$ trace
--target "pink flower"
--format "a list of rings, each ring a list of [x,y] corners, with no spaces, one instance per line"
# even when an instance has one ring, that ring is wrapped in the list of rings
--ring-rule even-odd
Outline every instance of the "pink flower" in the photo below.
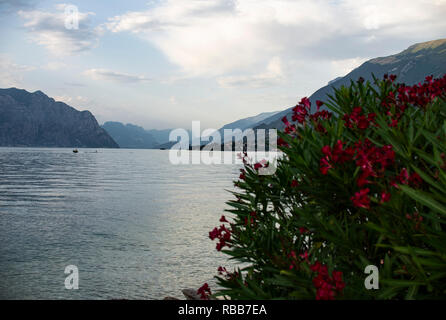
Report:
[[[328,158],[329,157],[324,157],[326,158],[321,158],[320,163],[320,170],[322,174],[326,175],[328,172],[328,170],[333,168],[333,166],[329,163]]]
[[[398,177],[397,175],[397,180],[402,184],[408,184],[409,180],[409,178],[408,173],[406,168],[403,168],[400,173]]]
[[[332,273],[332,277],[329,277],[328,270],[327,266],[317,262],[309,267],[310,269],[317,274],[313,279],[313,284],[316,289],[316,300],[334,300],[336,294],[342,294],[342,292],[345,287],[345,283],[342,278],[342,272],[334,270]]]
[[[208,300],[211,293],[211,291],[208,284],[206,282],[204,285],[200,287],[197,291],[197,294],[201,296],[199,297],[203,300]]]
[[[422,178],[415,172],[411,174],[409,178],[409,182],[412,186],[416,188],[420,186],[423,182]]]
[[[219,228],[215,227],[210,233],[209,231],[209,237],[211,240],[218,239],[219,241],[216,245],[216,247],[217,251],[221,251],[222,248],[226,246],[230,247],[230,245],[226,242],[230,241],[231,235],[231,231],[226,228],[225,225],[221,225]],[[219,220],[221,221],[224,216]]]
[[[257,170],[263,167],[264,166],[260,163],[256,163],[255,165],[254,163],[254,169]]]
[[[386,192],[382,192],[381,195],[381,203],[387,202],[390,201],[391,195],[391,194]]]
[[[280,146],[288,147],[288,145],[283,138],[279,137],[277,140],[277,145]]]
[[[289,121],[288,121],[286,116],[285,115],[282,119],[282,122],[286,125],[284,126],[289,127],[290,125]]]
[[[218,273],[221,274],[228,272],[227,271],[225,267],[219,266],[218,269]]]
[[[370,190],[369,188],[367,188],[360,190],[361,191],[355,193],[355,195],[351,197],[351,199],[354,205],[357,207],[368,209],[370,208],[370,200],[368,194]]]
[[[244,169],[240,169],[240,173],[241,171],[239,178],[239,179],[244,180],[246,179],[245,170]]]
[[[308,261],[308,258],[309,256],[307,251],[303,252],[305,253],[299,255],[299,257],[307,261]]]
[[[300,227],[299,230],[300,234],[303,234],[309,232],[309,230],[308,229],[304,227]]]

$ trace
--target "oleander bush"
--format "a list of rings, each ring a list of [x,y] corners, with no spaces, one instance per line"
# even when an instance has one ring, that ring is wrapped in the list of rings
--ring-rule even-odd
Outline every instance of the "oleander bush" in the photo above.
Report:
[[[294,109],[292,119],[284,118],[285,130],[279,134],[278,145],[283,154],[273,175],[259,175],[258,170],[269,163],[251,163],[246,154],[242,154],[244,163],[227,214],[220,219],[221,224],[209,233],[209,237],[216,242],[216,248],[236,261],[241,267],[236,270],[228,270],[223,266],[219,268],[217,277],[220,288],[214,295],[234,299],[438,299],[446,298],[446,77],[435,79],[429,77],[422,83],[412,86],[396,83],[394,75],[370,82],[361,79],[337,90],[323,102],[317,101],[317,111],[312,114],[310,101],[305,97]],[[379,289],[365,289],[365,267],[374,264],[379,270]],[[212,293],[206,283],[199,291],[204,299]]]

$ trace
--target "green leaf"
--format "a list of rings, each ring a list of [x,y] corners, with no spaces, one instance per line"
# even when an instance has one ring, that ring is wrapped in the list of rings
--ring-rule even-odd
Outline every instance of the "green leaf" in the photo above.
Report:
[[[405,185],[399,185],[402,191],[408,195],[413,199],[427,206],[433,210],[444,215],[446,215],[446,207],[445,207],[436,201],[432,199],[432,197],[420,190],[415,190]]]

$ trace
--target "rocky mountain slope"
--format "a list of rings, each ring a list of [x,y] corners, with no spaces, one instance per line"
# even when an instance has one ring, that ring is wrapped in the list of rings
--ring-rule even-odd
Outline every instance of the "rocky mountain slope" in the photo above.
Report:
[[[79,147],[102,148],[119,148],[117,144],[108,134],[105,130],[100,127],[95,118],[89,111],[79,111],[62,102],[58,102],[39,91],[31,93],[25,90],[14,88],[0,89],[0,146],[21,147]]]
[[[441,39],[430,41],[416,44],[397,54],[385,57],[374,58],[366,62],[343,77],[331,81],[328,85],[321,88],[312,94],[309,98],[314,107],[316,100],[326,101],[327,94],[333,93],[333,88],[338,88],[344,85],[348,85],[351,80],[356,80],[362,77],[366,80],[372,80],[372,73],[378,78],[382,78],[384,74],[393,74],[397,75],[397,82],[404,83],[408,85],[414,84],[424,80],[425,76],[432,75],[435,77],[443,76],[446,72],[446,39]],[[285,115],[291,117],[291,108],[287,109],[261,121],[253,126],[257,128],[272,128],[283,129],[284,126],[281,120]]]

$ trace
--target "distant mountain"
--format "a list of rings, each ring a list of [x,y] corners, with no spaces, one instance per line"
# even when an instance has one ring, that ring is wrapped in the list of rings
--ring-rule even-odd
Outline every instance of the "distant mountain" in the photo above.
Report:
[[[255,116],[244,118],[225,125],[221,128],[218,130],[221,136],[222,140],[224,139],[224,130],[227,129],[239,129],[243,131],[246,129],[250,128],[270,117],[271,117],[280,112],[281,111],[276,111],[274,112],[267,112],[261,113]],[[232,141],[232,137],[231,140],[226,139],[223,141],[224,143]]]
[[[176,142],[169,142],[169,138],[170,132],[174,129],[161,129],[163,130],[153,129],[147,130],[142,127],[132,124],[124,124],[120,122],[108,121],[103,124],[102,126],[113,138],[121,148],[150,149],[168,148]],[[189,137],[191,133],[189,129]]]
[[[384,74],[393,74],[397,75],[397,82],[403,83],[410,85],[424,81],[425,76],[432,75],[435,77],[443,76],[446,72],[446,39],[441,39],[413,45],[400,53],[390,56],[371,59],[352,71],[344,77],[333,79],[328,85],[321,88],[312,94],[309,98],[313,106],[315,106],[315,101],[319,100],[323,101],[327,99],[327,94],[331,94],[334,89],[349,84],[351,80],[356,81],[361,77],[367,80],[372,80],[372,73],[378,78],[382,78]],[[291,120],[292,107],[263,120],[253,126],[257,128],[272,128],[283,129],[284,125],[281,120],[285,115]]]
[[[224,129],[239,129],[243,131],[248,128],[252,128],[253,125],[267,118],[272,116],[280,111],[274,112],[267,112],[259,114],[255,116],[244,118],[227,124],[217,130],[220,133],[221,139],[224,139]],[[172,129],[169,129],[162,133],[166,140],[160,143],[160,145],[156,148],[169,149],[178,142],[171,142],[169,140],[169,134]],[[188,130],[189,135],[190,139],[189,144],[190,145],[198,146],[199,145],[203,146],[209,143],[204,136],[200,143],[199,138],[192,138],[191,130]],[[163,131],[158,130],[154,130],[159,134]],[[153,132],[151,129],[147,132]]]
[[[275,112],[266,112],[250,117],[241,119],[225,125],[221,128],[220,127],[219,131],[223,131],[225,129],[234,129],[238,128],[243,130],[247,128],[251,128],[253,124],[255,124],[259,122],[261,122],[270,117],[271,117],[280,112],[281,111],[277,111]]]
[[[161,130],[153,129],[147,130],[139,126],[128,124],[125,125],[119,122],[106,122],[106,123],[102,126],[119,145],[122,148],[135,148],[142,149],[146,148],[150,149],[154,148],[169,149],[178,142],[176,141],[169,141],[170,132],[174,129],[165,129]],[[225,125],[218,130],[223,138],[224,129],[234,129],[238,128],[242,130],[250,127],[254,124],[277,113],[278,112],[266,112],[258,115],[238,120],[234,122]],[[192,138],[191,130],[187,130],[189,135],[189,145],[199,145],[198,138]],[[206,142],[202,142],[203,145]]]
[[[146,132],[153,136],[153,137],[157,142],[159,144],[163,144],[167,142],[169,142],[169,135],[172,130],[173,129],[166,129],[160,130],[154,129],[146,130]]]
[[[79,111],[62,102],[58,102],[39,91],[32,93],[22,89],[12,88],[7,89],[0,89],[0,146],[47,147],[80,147],[103,148],[118,148],[116,142],[109,136],[105,130],[100,127],[95,118],[89,111]]]
[[[110,121],[103,124],[102,128],[106,130],[111,137],[116,141],[121,148],[148,149],[153,148],[159,144],[157,140],[147,131],[142,127],[131,124],[124,124],[120,122],[114,122]]]

